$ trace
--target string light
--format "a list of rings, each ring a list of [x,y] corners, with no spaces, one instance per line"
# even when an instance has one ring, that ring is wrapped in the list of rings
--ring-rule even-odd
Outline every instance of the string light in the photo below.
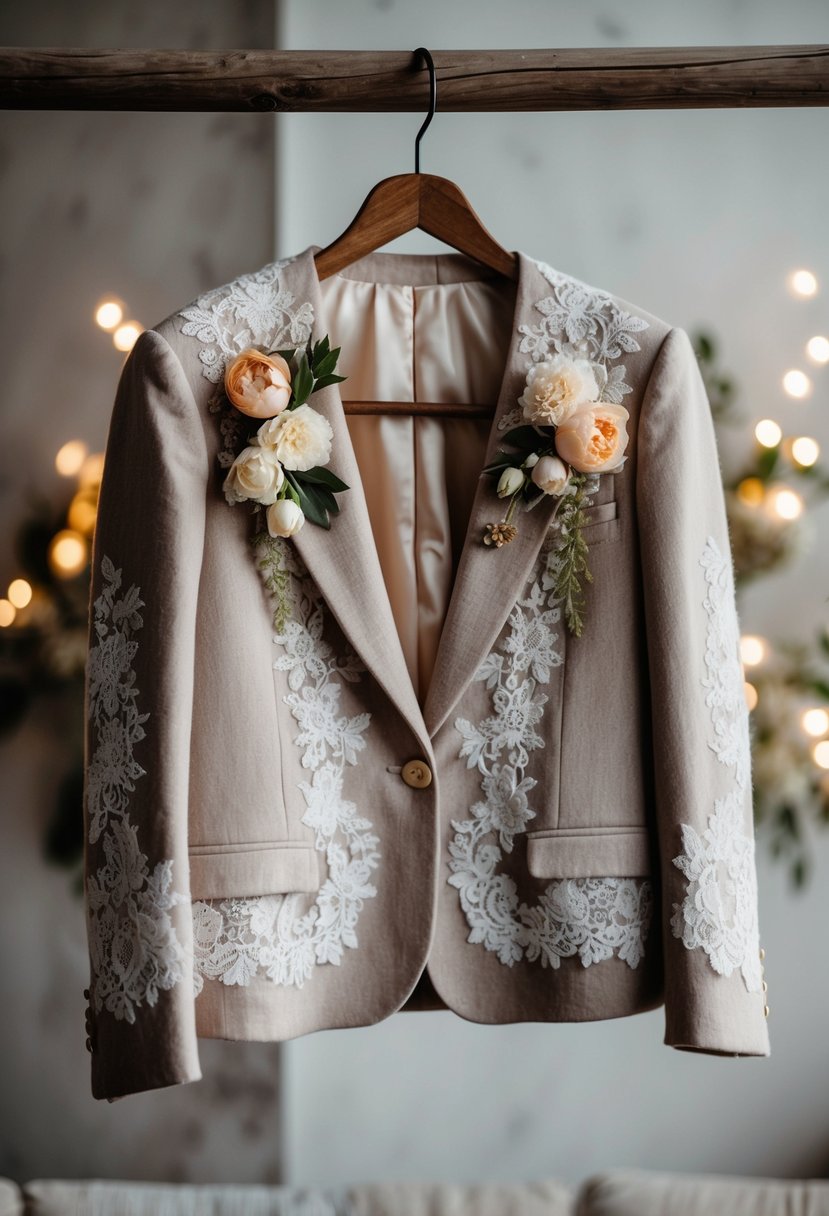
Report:
[[[58,473],[64,476],[73,476],[78,473],[88,453],[87,445],[83,441],[77,440],[71,440],[64,444],[58,451],[55,458],[55,466]]]
[[[829,731],[829,714],[824,708],[815,708],[804,711],[801,717],[801,724],[803,729],[808,735],[818,738]]]
[[[95,320],[99,327],[107,331],[113,331],[122,320],[124,313],[122,302],[113,297],[107,297],[98,304],[95,313]]]
[[[811,394],[812,388],[812,383],[809,377],[805,373],[798,369],[790,369],[785,374],[782,381],[785,392],[790,396],[797,399],[802,399],[807,397]]]
[[[815,761],[818,766],[824,769],[829,769],[829,740],[823,740],[817,743],[813,749],[812,754]]]
[[[142,331],[142,327],[137,321],[129,321],[117,327],[113,335],[113,342],[116,348],[120,351],[129,352]]]
[[[756,687],[748,681],[744,681],[744,691],[745,699],[749,712],[753,711],[758,702],[758,693]]]
[[[21,609],[26,607],[32,599],[32,588],[28,581],[22,578],[19,578],[12,581],[8,588],[8,598],[12,604],[17,609]]]
[[[776,447],[779,444],[782,437],[782,431],[779,425],[774,421],[770,419],[763,419],[756,424],[755,431],[755,435],[759,443],[763,446],[770,448]]]
[[[754,477],[750,477],[742,480],[737,487],[737,494],[741,501],[750,506],[757,506],[761,504],[765,496],[765,489],[764,484],[760,478]]]
[[[820,364],[824,364],[829,362],[829,338],[821,335],[816,335],[809,340],[806,347],[806,352],[813,361]]]
[[[813,297],[818,292],[818,282],[816,277],[811,271],[804,269],[799,269],[789,274],[788,283],[791,293],[804,298]]]
[[[69,528],[86,536],[91,536],[94,530],[97,514],[96,502],[97,496],[94,490],[81,490],[75,496],[70,504],[67,515],[67,521]]]
[[[770,513],[786,520],[796,520],[803,512],[803,500],[796,492],[784,486],[777,486],[770,489],[767,501]]]
[[[764,639],[758,636],[752,635],[743,635],[740,640],[740,650],[742,661],[745,666],[755,666],[761,663],[766,655],[767,645]]]
[[[791,446],[791,452],[792,456],[797,463],[804,467],[810,467],[816,463],[820,453],[820,449],[817,441],[810,437],[802,436],[794,439]]]
[[[73,530],[65,529],[60,531],[55,535],[50,543],[48,553],[48,559],[53,572],[60,578],[72,578],[83,570],[87,561],[87,545],[83,536]]]
[[[10,626],[14,621],[16,614],[16,610],[14,606],[8,599],[2,598],[0,601],[0,627],[4,628]]]
[[[82,487],[86,487],[100,484],[103,472],[104,457],[104,453],[93,453],[88,456],[83,463],[79,473],[79,482]]]

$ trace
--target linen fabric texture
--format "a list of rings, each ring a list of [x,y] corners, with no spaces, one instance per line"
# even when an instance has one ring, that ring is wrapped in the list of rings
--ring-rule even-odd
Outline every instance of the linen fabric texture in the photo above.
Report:
[[[322,1029],[373,1024],[404,1008],[446,1008],[475,1023],[584,1021],[626,1016],[665,1005],[665,1043],[678,1048],[728,1055],[769,1054],[758,932],[749,739],[729,538],[715,431],[689,337],[640,308],[570,277],[520,251],[515,282],[460,254],[372,253],[320,282],[311,246],[204,294],[141,334],[123,364],[110,423],[92,557],[84,796],[86,901],[90,949],[89,1030],[93,1095],[102,1099],[200,1079],[197,1037],[281,1041]],[[570,633],[556,589],[564,536],[554,494],[516,515],[517,537],[497,550],[482,543],[486,523],[501,520],[505,505],[481,470],[503,445],[531,366],[560,354],[591,360],[606,400],[625,404],[630,440],[621,470],[587,478],[583,532],[590,571],[582,636]],[[258,428],[223,397],[223,367],[240,350],[297,348],[328,335],[346,380],[314,392],[309,402],[334,429],[328,468],[347,483],[328,530],[308,522],[291,538],[270,539],[252,503],[228,504],[221,488],[230,463]],[[488,418],[345,415],[343,400],[463,401],[492,407]],[[413,759],[429,772],[429,784],[409,785],[405,766]]]

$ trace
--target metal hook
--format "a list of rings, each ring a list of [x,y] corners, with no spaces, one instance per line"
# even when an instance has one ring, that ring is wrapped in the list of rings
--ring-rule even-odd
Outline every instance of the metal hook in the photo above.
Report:
[[[436,74],[433,59],[428,49],[421,47],[414,51],[415,56],[423,55],[427,61],[430,77],[430,105],[429,112],[416,137],[415,144],[415,173],[420,173],[419,143],[424,133],[435,114],[436,108]]]

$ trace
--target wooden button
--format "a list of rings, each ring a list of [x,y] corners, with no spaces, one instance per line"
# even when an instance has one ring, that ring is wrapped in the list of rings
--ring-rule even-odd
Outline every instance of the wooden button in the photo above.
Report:
[[[401,776],[405,783],[414,788],[423,788],[429,786],[432,781],[432,773],[428,765],[423,760],[411,760],[402,766],[401,772]]]

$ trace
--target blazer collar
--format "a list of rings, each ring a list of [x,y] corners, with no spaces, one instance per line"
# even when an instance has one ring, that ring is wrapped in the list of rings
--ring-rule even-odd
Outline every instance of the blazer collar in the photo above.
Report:
[[[403,714],[426,750],[496,639],[531,570],[555,511],[556,496],[545,496],[533,510],[518,514],[518,536],[499,549],[483,545],[485,523],[501,519],[505,502],[497,498],[491,477],[479,478],[436,657],[434,671],[422,711],[410,677],[391,608],[374,539],[363,488],[338,383],[315,392],[313,406],[328,419],[334,432],[329,467],[351,487],[338,498],[340,513],[333,518],[330,531],[313,525],[303,527],[291,540],[343,630],[367,668]],[[520,352],[523,328],[535,322],[534,303],[549,294],[549,285],[532,258],[516,250],[519,268],[509,348],[483,463],[489,463],[504,438],[497,422],[514,407],[523,390],[529,359]],[[324,304],[313,255],[322,247],[311,245],[285,266],[281,280],[295,300],[311,303],[313,311],[312,341],[327,333]]]

